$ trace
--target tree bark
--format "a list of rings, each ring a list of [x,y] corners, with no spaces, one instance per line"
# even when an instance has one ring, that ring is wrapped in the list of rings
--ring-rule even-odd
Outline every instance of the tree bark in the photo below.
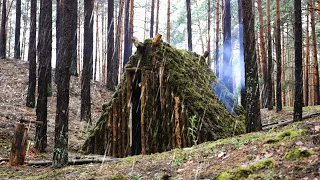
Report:
[[[245,60],[246,86],[246,96],[247,100],[246,117],[246,132],[260,131],[262,128],[260,110],[259,94],[258,71],[256,58],[255,47],[254,21],[254,17],[252,5],[252,1],[242,1],[243,14],[244,36],[244,56]]]
[[[160,2],[159,1],[161,0],[157,0],[157,4],[156,19],[156,27],[155,34],[156,34],[160,33],[158,32],[159,28],[159,10]]]
[[[73,42],[72,55],[72,60],[70,70],[71,75],[76,76],[78,76],[77,65],[77,19],[73,19],[72,26],[73,37],[72,44]],[[73,11],[73,17],[78,17],[78,2],[79,1],[75,0],[76,1],[75,6],[75,11]]]
[[[192,31],[191,22],[192,24],[191,19],[191,7],[190,0],[186,0],[187,16],[187,24],[188,40],[188,50],[191,51],[192,51]]]
[[[131,34],[129,27],[129,14],[130,9],[129,9],[130,4],[130,0],[125,0],[125,12],[124,29],[124,45],[123,64],[123,68],[124,70],[125,66],[129,60],[129,58],[131,54],[129,51],[130,47],[130,45],[132,45],[131,40],[130,42],[130,37],[129,37]],[[132,46],[131,47],[132,50]]]
[[[293,120],[294,122],[302,120],[302,111],[303,95],[303,91],[302,84],[303,86],[302,80],[303,82],[302,75],[302,30],[301,9],[301,0],[294,0],[294,17],[295,21],[294,30],[294,36],[295,44],[294,42],[295,54],[295,94],[294,107],[294,111]]]
[[[168,0],[167,13],[167,23],[166,36],[167,42],[170,43],[170,0]]]
[[[319,81],[319,70],[317,56],[317,46],[316,33],[315,26],[316,22],[315,21],[315,17],[314,8],[312,0],[308,0],[309,7],[310,13],[311,30],[312,44],[312,53],[314,65],[313,74],[313,81],[314,89],[313,87],[314,99],[314,105],[318,105],[320,104],[320,100]]]
[[[244,58],[244,53],[243,36],[243,23],[242,6],[242,0],[238,0],[238,12],[239,30],[239,46],[240,52],[239,56],[240,66],[240,76],[241,82],[240,86],[241,90],[240,89],[241,101],[241,105],[244,107],[246,107],[245,98],[245,75]]]
[[[91,122],[91,96],[90,85],[90,81],[92,78],[93,55],[93,22],[91,18],[93,12],[94,4],[94,0],[86,0],[84,4],[84,12],[85,16],[84,23],[84,33],[83,62],[83,67],[81,79],[82,80],[81,99],[81,120],[92,123]]]
[[[224,35],[223,54],[223,63],[222,81],[228,89],[230,93],[233,93],[233,80],[232,73],[233,71],[231,59],[232,52],[231,35],[231,17],[230,0],[225,0],[225,7],[224,26],[223,35]]]
[[[49,94],[48,92],[49,86],[49,79],[51,79],[51,66],[52,46],[51,41],[52,43],[52,0],[40,0],[40,10],[38,40],[39,65],[38,75],[39,73],[38,82],[38,96],[36,113],[37,117],[37,121],[43,122],[42,126],[37,126],[36,129],[35,144],[35,148],[40,152],[44,152],[47,145],[47,98]]]
[[[277,102],[276,107],[276,111],[278,112],[282,110],[281,87],[281,49],[281,40],[280,21],[280,0],[276,0],[276,53],[277,71],[277,77],[276,96],[276,100]]]
[[[118,85],[119,69],[119,65],[121,60],[120,53],[122,52],[121,49],[122,40],[121,42],[122,26],[122,20],[124,5],[124,0],[119,1],[121,2],[119,6],[118,18],[117,22],[118,21],[116,28],[116,36],[114,56],[113,63],[114,70],[113,77],[114,86],[116,86]]]
[[[150,38],[153,38],[154,34],[153,29],[154,31],[154,14],[155,4],[155,0],[151,0],[151,7],[150,22],[150,32],[149,30],[150,36],[149,34]]]
[[[28,51],[29,71],[28,91],[26,106],[29,107],[34,108],[35,106],[35,99],[36,79],[36,16],[37,4],[37,0],[31,0],[31,10],[30,27],[29,46]]]
[[[95,58],[93,74],[93,80],[96,81],[97,81],[97,75],[99,70],[98,69],[99,50],[99,23],[98,19],[99,5],[99,0],[96,4],[96,9],[95,7],[96,14],[95,12],[96,16],[96,21],[95,26],[96,24],[95,33]]]
[[[16,0],[16,16],[15,33],[15,42],[14,53],[14,57],[15,59],[19,59],[21,58],[20,45],[20,35],[21,19],[21,0]]]
[[[62,60],[60,63],[59,74],[61,75],[61,79],[57,83],[57,103],[56,108],[55,131],[55,135],[53,155],[53,161],[52,166],[55,168],[59,168],[68,164],[68,128],[69,112],[68,114],[69,100],[70,76],[71,75],[70,71],[73,54],[72,54],[74,43],[74,23],[76,23],[77,17],[75,11],[77,11],[77,2],[73,0],[65,0],[61,2],[61,33],[61,50],[62,48],[61,56]]]
[[[60,55],[62,50],[61,49],[61,40],[60,42],[61,27],[60,22],[61,24],[61,17],[60,12],[61,7],[60,6],[61,0],[56,0],[56,60],[55,77],[55,84],[56,82],[56,85],[60,78],[59,73],[60,63],[61,59]]]
[[[268,32],[267,36],[268,42],[268,55],[267,72],[267,106],[268,110],[272,110],[273,108],[272,95],[273,97],[272,88],[272,73],[273,67],[272,62],[273,64],[272,57],[272,46],[271,29],[270,11],[270,0],[267,0],[267,24]]]
[[[310,50],[309,46],[310,42],[309,37],[309,10],[307,10],[306,15],[306,24],[307,22],[306,29],[306,47],[305,70],[305,77],[304,81],[305,85],[304,93],[305,99],[305,106],[309,106],[310,105],[309,100],[309,77],[310,57]]]
[[[1,59],[5,59],[6,57],[6,23],[7,19],[6,17],[7,13],[6,9],[7,11],[6,4],[6,0],[3,0],[2,3],[2,17],[1,22],[0,39],[0,57]]]
[[[113,79],[114,73],[114,66],[113,62],[114,56],[114,0],[108,0],[108,21],[107,44],[107,89],[111,90],[115,90],[115,85]]]
[[[219,0],[217,0],[216,3],[216,15],[215,13],[216,19],[215,21],[216,25],[216,32],[215,37],[216,35],[215,47],[216,51],[215,49],[215,60],[216,76],[219,77],[220,77],[220,73],[219,58],[219,33],[220,35],[219,30],[220,30],[219,26],[220,24],[220,20],[219,5],[220,7],[219,3]]]
[[[27,144],[28,138],[27,133],[27,129],[24,123],[17,123],[15,129],[14,135],[11,148],[9,164],[11,166],[20,166],[24,164],[25,157],[27,148]]]

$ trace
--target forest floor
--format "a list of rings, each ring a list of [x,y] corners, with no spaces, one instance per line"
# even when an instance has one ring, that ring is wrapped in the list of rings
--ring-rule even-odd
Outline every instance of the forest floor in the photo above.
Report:
[[[101,164],[71,165],[60,169],[53,169],[49,167],[30,166],[12,167],[8,166],[6,161],[1,160],[9,157],[11,143],[15,125],[20,118],[35,120],[36,116],[35,109],[25,107],[26,94],[28,83],[28,62],[13,60],[0,60],[0,179],[122,179],[250,179],[320,179],[320,117],[313,117],[297,123],[293,123],[281,128],[275,127],[267,131],[246,134],[212,142],[208,142],[185,149],[175,149],[168,152],[146,155],[142,155],[118,159],[112,159]],[[81,146],[88,134],[88,130],[92,128],[88,123],[80,121],[80,96],[81,86],[79,77],[72,77],[70,89],[69,128],[69,158],[86,156],[79,153]],[[28,133],[31,144],[27,154],[26,161],[43,160],[51,160],[54,137],[54,127],[56,95],[56,88],[53,82],[53,97],[48,98],[48,142],[47,153],[39,154],[32,148],[35,128],[32,124]],[[111,98],[112,92],[106,90],[103,84],[92,82],[92,109],[93,125],[102,113],[101,106]],[[261,110],[264,124],[286,121],[292,118],[292,108],[286,106],[280,114],[273,111]],[[304,115],[320,112],[320,106],[304,107]]]

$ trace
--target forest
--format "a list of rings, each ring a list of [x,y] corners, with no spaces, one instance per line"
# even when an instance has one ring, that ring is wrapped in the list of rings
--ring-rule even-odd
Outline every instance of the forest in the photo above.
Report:
[[[0,5],[1,22],[0,29],[0,130],[0,170],[0,179],[52,179],[56,178],[87,179],[96,178],[115,179],[240,179],[315,178],[320,176],[320,81],[319,77],[320,39],[320,0],[187,0],[180,3],[169,0],[56,0],[1,0]],[[39,167],[38,176],[27,173]]]

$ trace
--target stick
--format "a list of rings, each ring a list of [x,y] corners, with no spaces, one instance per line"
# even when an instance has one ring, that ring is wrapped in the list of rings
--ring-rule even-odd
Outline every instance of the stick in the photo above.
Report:
[[[20,123],[26,122],[27,123],[32,123],[37,125],[41,125],[44,123],[42,121],[30,120],[20,119],[20,121],[19,119]]]
[[[68,160],[68,165],[77,165],[93,163],[99,163],[110,162],[119,161],[119,159],[117,158],[113,158],[107,157],[109,158],[105,158],[89,159],[74,159]],[[52,161],[48,160],[44,160],[42,161],[30,161],[26,162],[26,165],[31,166],[50,166],[52,163]]]

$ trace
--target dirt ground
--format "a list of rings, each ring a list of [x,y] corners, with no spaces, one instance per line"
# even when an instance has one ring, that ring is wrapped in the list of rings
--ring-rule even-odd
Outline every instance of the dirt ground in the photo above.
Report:
[[[168,152],[150,155],[129,157],[121,159],[112,159],[101,164],[92,164],[68,166],[60,169],[53,169],[49,167],[28,166],[14,167],[8,166],[6,161],[1,160],[9,157],[11,143],[14,127],[19,118],[35,120],[35,109],[25,107],[28,78],[28,62],[13,60],[0,60],[0,179],[132,179],[136,180],[141,179],[311,179],[320,179],[320,117],[316,117],[281,128],[274,128],[268,131],[247,134],[213,142],[209,142],[183,149],[176,149]],[[78,151],[92,127],[85,122],[80,122],[80,97],[81,85],[79,77],[72,77],[70,90],[69,127],[69,158],[84,157]],[[48,142],[47,153],[41,154],[35,153],[32,148],[35,128],[32,124],[28,133],[31,144],[27,154],[26,161],[37,160],[51,160],[54,136],[55,107],[56,101],[55,95],[56,89],[53,82],[53,97],[48,98]],[[103,84],[92,82],[92,109],[93,125],[101,114],[101,106],[111,98],[112,92],[107,91]],[[292,118],[292,108],[285,107],[283,112],[278,113],[262,109],[262,118],[264,124],[287,120]],[[305,114],[320,112],[320,107],[304,107]]]

